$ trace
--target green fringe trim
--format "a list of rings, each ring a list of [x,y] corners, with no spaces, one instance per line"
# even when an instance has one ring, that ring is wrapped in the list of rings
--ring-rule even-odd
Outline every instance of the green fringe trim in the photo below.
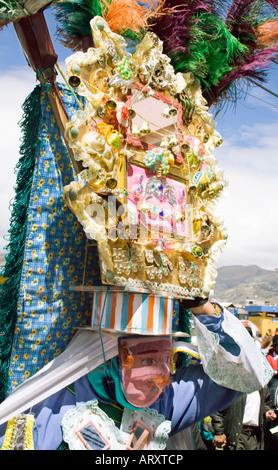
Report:
[[[24,259],[29,203],[32,185],[34,169],[36,161],[36,149],[40,144],[38,133],[41,117],[41,106],[40,101],[42,88],[39,84],[26,99],[22,107],[23,111],[23,117],[19,124],[22,131],[22,136],[20,150],[20,157],[15,169],[17,176],[15,188],[15,195],[11,215],[9,232],[10,234],[3,276],[8,278],[0,287],[0,401],[3,401],[8,392],[9,382],[9,368],[15,327],[17,316],[18,301],[23,263]]]

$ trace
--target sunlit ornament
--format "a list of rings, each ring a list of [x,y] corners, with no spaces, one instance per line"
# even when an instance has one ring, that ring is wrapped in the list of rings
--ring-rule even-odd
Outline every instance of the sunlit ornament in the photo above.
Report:
[[[79,75],[80,71],[80,66],[77,64],[73,64],[72,69],[74,75]]]
[[[106,116],[107,112],[107,111],[104,106],[99,106],[97,109],[97,114],[100,118],[104,118]]]
[[[169,141],[167,137],[163,137],[161,141],[160,146],[161,148],[168,149],[169,147]]]
[[[208,297],[210,293],[210,288],[208,286],[204,286],[202,290],[202,292],[204,296]]]
[[[72,138],[76,139],[78,137],[79,133],[79,129],[75,126],[74,126],[70,128],[70,134]]]
[[[145,65],[144,65],[140,67],[139,74],[139,78],[140,82],[144,84],[148,83],[148,82],[150,78],[150,73],[146,67]]]
[[[68,193],[69,198],[71,201],[75,201],[77,198],[78,194],[76,190],[75,189],[71,188]]]
[[[106,67],[105,66],[107,62],[106,56],[105,54],[101,54],[98,60],[97,59],[97,63],[102,67]]]
[[[171,147],[176,146],[180,143],[179,142],[176,136],[174,135],[173,134],[170,138],[169,142],[169,146]]]
[[[71,75],[73,76],[69,77],[68,81],[70,86],[74,88],[76,88],[80,85],[81,81],[79,77],[75,75]]]
[[[134,109],[130,108],[128,110],[129,115],[129,119],[134,119],[136,115],[136,113]]]
[[[182,143],[184,144],[181,144],[180,148],[182,153],[185,155],[190,149],[190,146],[186,143]]]
[[[162,116],[168,119],[169,117],[170,119],[169,108],[168,106],[166,109],[165,107],[165,109],[161,114]]]
[[[176,116],[178,111],[176,110],[178,109],[173,106],[169,108],[168,112],[169,116],[173,117]]]
[[[101,19],[97,19],[96,24],[97,28],[101,31],[104,30],[105,23]]]
[[[117,108],[117,104],[114,100],[110,99],[111,100],[107,100],[105,104],[105,106],[109,111],[113,111]]]
[[[215,146],[216,144],[216,147],[219,147],[223,142],[223,140],[219,132],[217,131],[215,131],[216,142]]]
[[[115,189],[117,185],[117,180],[113,178],[110,178],[106,180],[105,184],[108,189]]]
[[[138,125],[137,124],[133,124],[132,127],[132,135],[137,138],[141,136],[141,133]]]
[[[163,239],[159,239],[157,242],[157,244],[155,248],[155,250],[159,252],[163,252],[163,249],[164,243]]]
[[[144,122],[143,123],[140,129],[140,133],[143,134],[147,134],[151,133],[151,130],[148,122],[146,121]]]
[[[192,252],[195,257],[199,258],[203,256],[203,252],[201,248],[202,247],[200,247],[196,245],[197,246],[193,246],[192,248]]]

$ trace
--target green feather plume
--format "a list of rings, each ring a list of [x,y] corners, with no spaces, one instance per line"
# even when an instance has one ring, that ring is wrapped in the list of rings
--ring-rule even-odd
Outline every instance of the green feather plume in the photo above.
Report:
[[[91,36],[90,20],[95,16],[102,16],[102,6],[98,0],[73,0],[71,1],[62,1],[57,3],[55,16],[59,26],[57,29],[57,34],[60,41],[64,46],[74,51],[82,49],[81,44],[82,37]]]
[[[211,13],[201,13],[191,30],[191,40],[189,46],[189,53],[175,51],[168,53],[172,64],[177,72],[179,71],[185,73],[190,71],[207,87],[217,84],[221,78],[231,71],[235,61],[248,52],[248,47],[240,42],[237,38],[233,36],[222,19]]]

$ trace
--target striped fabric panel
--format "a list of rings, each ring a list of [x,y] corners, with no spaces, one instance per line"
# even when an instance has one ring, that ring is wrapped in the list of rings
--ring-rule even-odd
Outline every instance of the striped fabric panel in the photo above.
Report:
[[[127,293],[95,291],[92,316],[92,327],[99,328],[100,324],[103,329],[127,332],[130,333],[162,335],[171,334],[172,330],[172,320],[173,298],[143,293]]]

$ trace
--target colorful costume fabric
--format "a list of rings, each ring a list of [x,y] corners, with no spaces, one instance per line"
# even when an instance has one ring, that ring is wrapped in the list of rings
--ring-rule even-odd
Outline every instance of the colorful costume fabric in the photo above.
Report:
[[[233,316],[225,310],[220,316],[211,316],[201,315],[197,321],[202,324],[207,331],[210,338],[207,343],[207,350],[214,349],[216,344],[222,349],[222,355],[216,356],[216,362],[212,358],[214,366],[210,371],[212,379],[207,375],[202,365],[191,365],[178,369],[172,378],[172,383],[163,389],[162,393],[149,408],[156,411],[161,419],[169,422],[169,429],[164,430],[162,449],[166,444],[168,436],[174,435],[218,410],[227,406],[240,396],[242,390],[255,390],[258,386],[257,380],[260,375],[262,384],[267,383],[273,374],[264,357],[260,352],[245,329],[239,322],[241,335],[237,333],[237,338],[232,338],[233,328],[229,330],[225,324],[225,319]],[[135,411],[140,413],[142,409],[131,405],[126,400],[122,386],[118,363],[115,358],[106,362],[107,366],[115,383],[115,397],[111,397],[104,386],[102,381],[106,373],[106,368],[102,365],[81,377],[73,384],[59,390],[39,403],[34,404],[29,412],[35,415],[35,420],[33,432],[35,449],[57,449],[62,443],[64,439],[63,434],[67,437],[70,448],[86,449],[88,445],[83,439],[69,437],[68,419],[77,419],[75,416],[71,417],[71,413],[78,413],[81,406],[81,417],[88,412],[87,406],[98,410],[98,402],[101,409],[100,415],[106,414],[104,420],[108,428],[112,424],[108,419],[111,409],[108,404],[112,404],[112,411],[120,409],[117,419],[120,428],[123,410],[128,410],[124,416]],[[217,370],[217,357],[222,358],[223,354],[228,365],[227,375],[233,371],[234,383],[234,390],[222,385],[228,380],[223,369],[221,378]],[[113,448],[126,448],[127,442],[124,431],[114,441]],[[246,354],[250,357],[250,351],[253,355],[252,370],[249,369],[248,360]],[[6,423],[1,425],[2,443],[4,439]],[[5,401],[0,407],[1,416],[5,411]],[[139,335],[138,342],[142,341]],[[65,414],[70,410],[69,416]],[[32,387],[37,387],[33,382]]]
[[[63,351],[72,338],[76,327],[88,325],[90,321],[91,309],[91,294],[83,295],[73,290],[74,286],[83,282],[86,239],[82,228],[63,202],[63,186],[74,178],[74,173],[60,132],[44,86],[40,84],[31,95],[37,95],[40,117],[37,124],[39,128],[38,141],[33,158],[34,166],[29,198],[29,205],[26,235],[22,249],[25,256],[20,280],[15,329],[10,368],[10,391],[31,376]],[[76,110],[76,102],[72,95],[61,85],[60,89],[68,114]],[[98,266],[96,262],[90,273],[95,284],[100,283]],[[3,293],[2,297],[8,296],[6,302],[9,302],[8,294]]]

